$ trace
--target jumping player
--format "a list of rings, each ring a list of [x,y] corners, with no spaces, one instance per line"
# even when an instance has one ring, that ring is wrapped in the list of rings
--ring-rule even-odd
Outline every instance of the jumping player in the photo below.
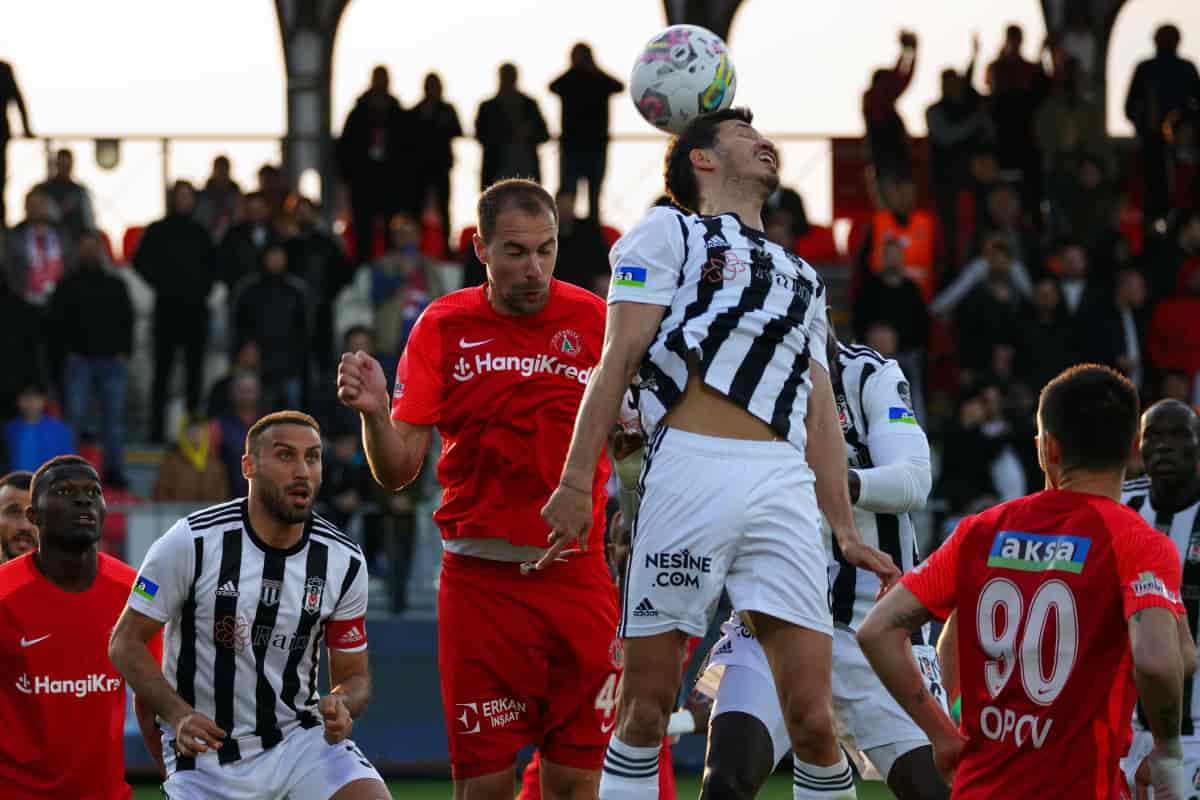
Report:
[[[538,514],[558,482],[580,399],[599,359],[605,322],[605,304],[591,293],[552,278],[558,249],[555,201],[541,186],[527,180],[506,180],[489,187],[479,199],[475,253],[487,269],[487,283],[442,297],[426,309],[413,329],[398,368],[390,415],[387,383],[379,364],[362,352],[342,356],[337,387],[343,403],[361,414],[366,452],[377,481],[396,491],[417,477],[435,425],[444,440],[437,473],[445,495],[435,517],[445,541],[438,604],[440,673],[456,798],[512,800],[517,752],[530,743],[540,747],[542,795],[550,800],[595,797],[605,746],[614,724],[620,652],[614,637],[617,623],[616,593],[604,559],[603,535],[608,463],[594,465],[574,488],[596,502],[589,516],[590,546],[560,553],[544,570],[531,569],[544,552],[548,529]]]
[[[867,347],[839,344],[832,320],[828,318],[828,364],[850,467],[849,484],[856,524],[864,539],[876,544],[907,572],[918,560],[912,512],[923,507],[932,481],[928,440],[915,419],[908,382],[896,362]],[[862,775],[884,780],[899,800],[943,800],[950,795],[934,766],[929,740],[879,683],[853,636],[877,597],[879,582],[872,573],[847,565],[835,545],[831,555],[831,604],[834,622],[832,689],[839,734],[844,748]],[[735,617],[723,626],[724,637],[714,645],[701,686],[717,685],[704,774],[704,783],[714,798],[750,798],[755,796],[789,748],[788,735],[765,654],[751,631]],[[913,647],[930,692],[942,692],[936,655],[925,627],[913,633]]]
[[[1080,365],[1066,370],[1043,388],[1038,409],[1038,450],[1048,489],[964,519],[950,539],[878,602],[858,631],[859,643],[884,685],[931,739],[937,764],[958,798],[1121,798],[1127,790],[1118,762],[1128,740],[1135,697],[1141,697],[1155,742],[1148,769],[1160,798],[1184,798],[1180,728],[1185,644],[1191,641],[1179,595],[1181,568],[1175,547],[1119,501],[1124,467],[1136,441],[1138,396],[1130,381],[1107,367]],[[962,700],[962,733],[929,691],[909,648],[910,634],[933,618],[944,619],[958,607],[957,662]]]
[[[687,636],[703,636],[721,592],[727,590],[736,611],[748,615],[771,664],[795,756],[796,798],[854,797],[850,768],[837,744],[830,697],[831,621],[827,599],[826,559],[818,521],[819,503],[849,564],[870,569],[888,584],[899,574],[888,556],[862,542],[855,527],[848,491],[845,451],[826,364],[825,289],[812,267],[768,240],[762,229],[762,206],[780,182],[774,145],[754,129],[750,112],[739,108],[698,117],[670,144],[666,165],[666,187],[676,204],[697,214],[659,206],[620,240],[609,255],[614,270],[604,356],[587,389],[566,466],[542,517],[555,529],[544,565],[589,528],[594,497],[578,489],[596,467],[626,389],[636,378],[643,423],[650,436],[642,476],[643,500],[637,517],[623,595],[621,635],[625,640],[625,664],[616,731],[609,744],[600,792],[603,800],[640,800],[656,795],[659,746],[677,697]]]

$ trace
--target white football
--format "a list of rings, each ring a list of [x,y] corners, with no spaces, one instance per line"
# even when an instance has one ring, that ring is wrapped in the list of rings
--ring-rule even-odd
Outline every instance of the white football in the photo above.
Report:
[[[659,33],[646,44],[633,68],[630,81],[631,98],[642,116],[656,128],[678,134],[695,115],[729,108],[733,103],[736,86],[736,72],[725,43],[714,33],[702,27],[691,25],[674,25]]]

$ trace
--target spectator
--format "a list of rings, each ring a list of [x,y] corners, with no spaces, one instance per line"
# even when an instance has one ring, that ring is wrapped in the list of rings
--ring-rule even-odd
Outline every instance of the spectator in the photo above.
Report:
[[[196,212],[196,220],[209,230],[214,242],[221,242],[237,219],[241,195],[240,187],[231,177],[231,166],[229,158],[224,155],[218,155],[213,161],[211,174],[198,196]]]
[[[1134,72],[1125,101],[1125,115],[1134,127],[1141,147],[1144,183],[1144,217],[1148,228],[1166,215],[1168,208],[1168,162],[1167,145],[1163,132],[1163,122],[1174,116],[1194,115],[1200,111],[1200,74],[1192,62],[1179,57],[1180,31],[1175,25],[1167,24],[1159,27],[1154,34],[1155,56],[1138,64]]]
[[[0,371],[0,419],[9,419],[17,413],[16,400],[20,391],[28,385],[45,383],[49,374],[47,369],[46,336],[42,316],[37,309],[11,290],[6,282],[0,281],[0,340],[5,344],[5,368]]]
[[[436,264],[420,252],[421,229],[415,220],[405,214],[397,214],[391,221],[389,251],[373,263],[360,267],[354,278],[336,301],[337,330],[344,332],[354,325],[365,325],[375,330],[378,350],[390,358],[398,357],[418,316],[431,300],[444,293]]]
[[[1090,275],[1087,251],[1082,242],[1069,238],[1061,246],[1060,252],[1061,272],[1061,287],[1064,311],[1079,335],[1086,335],[1087,325],[1080,321],[1087,320],[1099,308],[1103,306],[1111,290],[1111,286]]]
[[[289,188],[282,172],[276,165],[267,163],[260,166],[257,174],[258,184],[257,190],[266,199],[269,210],[269,219],[274,220],[283,212],[289,193]]]
[[[7,145],[11,135],[7,112],[10,104],[15,104],[20,114],[24,136],[28,138],[32,136],[24,99],[16,82],[13,68],[6,62],[0,60],[0,231],[8,227],[4,199],[7,174]]]
[[[231,496],[228,480],[216,447],[212,446],[215,428],[200,416],[182,420],[178,438],[165,453],[152,492],[152,501],[161,502],[206,504],[227,501]]]
[[[247,340],[241,344],[233,358],[227,373],[216,381],[210,388],[206,405],[206,417],[212,420],[218,420],[232,411],[232,383],[239,374],[250,372],[261,378],[261,353],[256,342]]]
[[[790,251],[794,247],[795,239],[809,232],[809,224],[803,199],[795,190],[787,186],[780,184],[764,203],[763,212],[765,217],[770,217],[776,212],[782,209],[788,212],[792,235],[792,243],[787,246]],[[781,154],[777,153],[777,167],[780,163]]]
[[[224,468],[231,496],[238,497],[245,496],[248,490],[248,484],[242,473],[242,461],[245,439],[249,429],[268,409],[263,402],[262,383],[257,373],[249,371],[235,372],[229,385],[229,410],[215,421],[219,433],[216,444],[220,461]]]
[[[987,270],[984,282],[972,290],[958,307],[954,317],[954,326],[959,362],[970,376],[995,372],[997,363],[1011,364],[1023,337],[1024,321],[1028,316],[1026,303],[1012,283],[1012,255],[1003,239],[993,236],[985,256]]]
[[[864,234],[863,244],[858,257],[859,275],[860,282],[869,273],[878,272],[882,269],[884,244],[893,239],[902,246],[903,258],[906,273],[920,289],[926,302],[932,299],[936,286],[935,261],[938,234],[935,218],[925,210],[916,208],[916,184],[911,178],[888,176],[882,180],[884,207],[876,211]]]
[[[150,438],[155,443],[164,442],[169,380],[177,351],[183,349],[186,407],[192,409],[198,408],[202,397],[204,360],[208,338],[209,312],[207,300],[217,278],[215,250],[207,230],[193,218],[196,197],[194,188],[187,181],[177,181],[172,188],[168,215],[147,227],[134,257],[134,268],[155,292],[152,333],[154,344],[154,370],[151,405],[152,411]]]
[[[1076,160],[1064,156],[1063,165],[1072,169],[1068,184],[1062,187],[1058,198],[1051,197],[1052,214],[1062,212],[1053,228],[1059,235],[1080,240],[1090,255],[1110,248],[1112,239],[1120,235],[1116,225],[1120,200],[1117,189],[1107,177],[1104,164],[1098,156],[1085,154]],[[1101,265],[1105,272],[1096,271],[1095,277],[1112,279],[1112,263],[1102,257]]]
[[[1064,313],[1058,281],[1048,276],[1039,280],[1034,288],[1031,306],[1031,315],[1026,328],[1026,340],[1023,348],[1025,356],[1021,365],[1021,372],[1029,388],[1035,393],[1063,370],[1080,360],[1074,344],[1075,337],[1071,325]]]
[[[493,183],[506,178],[519,177],[529,178],[540,183],[541,175],[537,146],[549,140],[550,136],[543,116],[535,101],[517,89],[518,70],[512,63],[504,63],[499,69],[499,87],[496,95],[479,106],[475,122],[475,133],[483,148],[483,159],[481,175],[481,189],[485,189]]]
[[[376,346],[374,329],[366,325],[354,324],[347,330],[342,341],[341,352],[346,353],[366,352],[379,361],[390,389],[394,381],[398,359],[379,352]],[[336,431],[359,430],[360,420],[357,413],[338,402],[334,393],[323,393],[318,396],[314,414],[321,424],[323,430]],[[336,371],[336,359],[325,366],[331,378]]]
[[[1200,399],[1194,389],[1193,384],[1186,373],[1170,371],[1163,374],[1160,383],[1159,399],[1175,399],[1193,406],[1200,408]]]
[[[385,66],[376,66],[372,72],[370,88],[359,97],[347,118],[336,148],[339,171],[349,190],[354,230],[355,258],[357,263],[369,261],[373,257],[376,226],[401,210],[415,211],[411,188],[410,164],[412,152],[407,139],[410,120],[398,101],[389,91],[390,76]]]
[[[261,192],[253,192],[246,195],[243,203],[244,218],[229,228],[220,242],[216,253],[221,279],[228,287],[230,303],[235,289],[243,279],[257,272],[265,248],[276,239],[271,223],[271,210],[266,195]]]
[[[1159,370],[1185,373],[1194,384],[1200,372],[1200,259],[1190,259],[1180,271],[1175,294],[1159,302],[1152,314],[1147,337],[1147,349],[1150,361]]]
[[[67,419],[78,435],[87,430],[88,414],[93,396],[99,400],[101,433],[104,450],[104,479],[106,484],[124,485],[124,421],[125,399],[128,382],[128,360],[133,351],[134,309],[125,283],[110,272],[102,242],[94,231],[87,231],[79,239],[79,268],[58,286],[49,304],[49,331],[57,351],[65,356],[63,383]]]
[[[978,49],[978,37],[973,35],[971,59],[962,75],[951,69],[942,71],[942,97],[927,109],[926,118],[929,135],[931,167],[935,207],[942,236],[941,264],[947,266],[956,260],[958,251],[958,196],[968,185],[970,155],[990,137],[990,123],[981,99],[972,84]]]
[[[968,513],[980,505],[994,503],[997,494],[992,480],[990,466],[1002,448],[1002,443],[985,435],[982,429],[988,412],[980,392],[966,394],[945,437],[942,453],[942,469],[932,494],[943,500],[952,516]]]
[[[597,276],[603,276],[607,282],[611,275],[608,259],[609,249],[599,225],[591,218],[578,218],[575,213],[576,194],[568,187],[559,191],[555,196],[559,219],[558,240],[558,251],[554,277],[590,290],[595,286]]]
[[[892,69],[877,69],[873,74],[870,88],[863,94],[862,107],[871,159],[877,179],[887,176],[909,178],[912,174],[908,135],[903,121],[896,108],[896,102],[908,87],[914,74],[917,46],[917,34],[902,30],[899,37],[901,51],[898,61]]]
[[[1019,26],[1011,25],[1006,30],[1005,43],[998,57],[987,67],[986,82],[991,94],[991,111],[996,134],[997,155],[1002,169],[1020,171],[1022,190],[1021,195],[1026,208],[1035,215],[1040,207],[1041,187],[1041,160],[1034,133],[1035,116],[1049,89],[1050,80],[1040,63],[1026,61],[1020,53],[1024,34]]]
[[[764,230],[768,239],[791,253],[795,253],[797,234],[795,233],[796,227],[792,213],[787,208],[777,207],[772,210],[764,209]]]
[[[1065,157],[1076,157],[1082,152],[1099,155],[1107,153],[1108,145],[1103,109],[1087,92],[1086,78],[1078,61],[1072,57],[1066,57],[1045,101],[1035,116],[1035,130],[1036,140],[1047,165],[1053,166]]]
[[[880,321],[868,327],[862,342],[868,347],[875,350],[885,357],[893,358],[898,354],[899,340],[897,332],[889,323]],[[916,403],[914,398],[914,413],[920,421],[924,416],[916,412]]]
[[[234,352],[253,341],[260,349],[264,382],[274,405],[292,409],[302,407],[306,390],[307,369],[311,355],[312,317],[308,288],[301,279],[288,274],[288,254],[283,244],[272,243],[263,251],[260,272],[244,279],[234,292],[233,311]]]
[[[930,307],[931,312],[941,318],[946,319],[950,318],[956,306],[969,295],[971,291],[987,280],[989,272],[988,253],[993,247],[1000,246],[1011,252],[1010,236],[993,232],[984,239],[983,254],[974,258],[959,271],[955,280],[938,294]],[[1033,284],[1028,270],[1020,260],[1013,260],[1009,271],[1012,289],[1026,299],[1031,298],[1033,291]]]
[[[362,448],[359,430],[355,428],[336,431],[332,434],[332,446],[326,453],[324,459],[322,481],[316,500],[318,512],[341,530],[351,532],[361,525],[361,516],[366,510],[374,492],[374,482]]]
[[[1194,210],[1181,218],[1170,237],[1151,236],[1147,241],[1146,274],[1149,292],[1152,303],[1175,292],[1179,275],[1186,265],[1200,258],[1200,210]]]
[[[1141,390],[1145,388],[1145,336],[1148,316],[1146,281],[1140,273],[1132,269],[1125,269],[1118,274],[1115,291],[1109,303],[1098,305],[1091,318],[1087,320],[1087,338],[1083,341],[1082,360],[1105,364],[1121,371]]]
[[[18,416],[7,424],[4,431],[9,453],[8,471],[18,470],[35,471],[48,460],[56,456],[75,452],[74,437],[69,427],[62,421],[46,414],[47,398],[45,387],[37,384],[29,384],[20,391],[17,398]]]
[[[5,259],[5,276],[11,289],[28,302],[40,307],[45,305],[58,283],[74,268],[75,252],[73,240],[57,222],[57,210],[52,197],[35,188],[26,195],[26,219],[14,227],[7,236]]]
[[[75,243],[85,231],[94,229],[95,223],[92,201],[87,188],[72,178],[74,160],[72,151],[63,147],[56,152],[53,175],[35,188],[44,193],[54,201],[58,211],[58,221]]]
[[[559,144],[560,170],[560,190],[575,194],[580,178],[588,183],[588,219],[599,222],[599,199],[606,169],[606,157],[609,135],[609,106],[611,96],[625,90],[622,83],[604,72],[596,65],[591,48],[586,43],[576,43],[570,52],[570,68],[549,85],[550,91],[560,97],[562,106],[561,133]]]
[[[300,196],[295,203],[295,230],[286,243],[290,274],[302,280],[308,289],[313,306],[313,352],[319,363],[324,363],[333,359],[334,338],[333,319],[333,300],[353,275],[347,268],[345,255],[339,242],[321,226],[319,212],[313,201]]]
[[[1031,277],[1039,277],[1044,270],[1043,255],[1038,234],[1027,223],[1023,215],[1021,195],[1010,183],[997,183],[986,196],[986,215],[977,224],[975,240],[969,249],[971,255],[981,254],[984,238],[993,234],[1003,235],[1014,258],[1022,264]]]
[[[443,87],[439,74],[431,72],[424,79],[424,97],[412,110],[416,141],[415,154],[420,200],[423,207],[432,206],[438,210],[443,233],[448,238],[451,230],[450,209],[450,174],[454,163],[453,140],[462,136],[463,132],[456,109],[443,99]]]

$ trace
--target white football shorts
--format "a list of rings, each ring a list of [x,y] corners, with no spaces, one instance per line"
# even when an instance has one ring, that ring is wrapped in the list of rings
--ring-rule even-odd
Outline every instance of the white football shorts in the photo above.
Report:
[[[801,452],[785,441],[750,441],[704,436],[661,426],[647,444],[640,484],[642,499],[634,524],[622,605],[621,637],[638,638],[678,629],[691,636],[704,637],[723,588],[728,592],[734,610],[759,612],[831,636],[832,624],[828,603],[827,559],[820,531],[813,474]]]

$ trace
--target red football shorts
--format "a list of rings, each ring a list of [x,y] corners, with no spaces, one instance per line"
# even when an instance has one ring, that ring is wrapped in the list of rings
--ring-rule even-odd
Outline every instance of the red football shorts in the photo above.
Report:
[[[439,671],[453,777],[460,779],[482,776],[514,767],[518,750],[535,743],[551,762],[580,769],[599,770],[615,720],[621,651],[615,635],[618,621],[616,592],[604,560],[592,554],[557,562],[544,571],[522,575],[519,565],[446,553],[443,558],[439,597]]]

